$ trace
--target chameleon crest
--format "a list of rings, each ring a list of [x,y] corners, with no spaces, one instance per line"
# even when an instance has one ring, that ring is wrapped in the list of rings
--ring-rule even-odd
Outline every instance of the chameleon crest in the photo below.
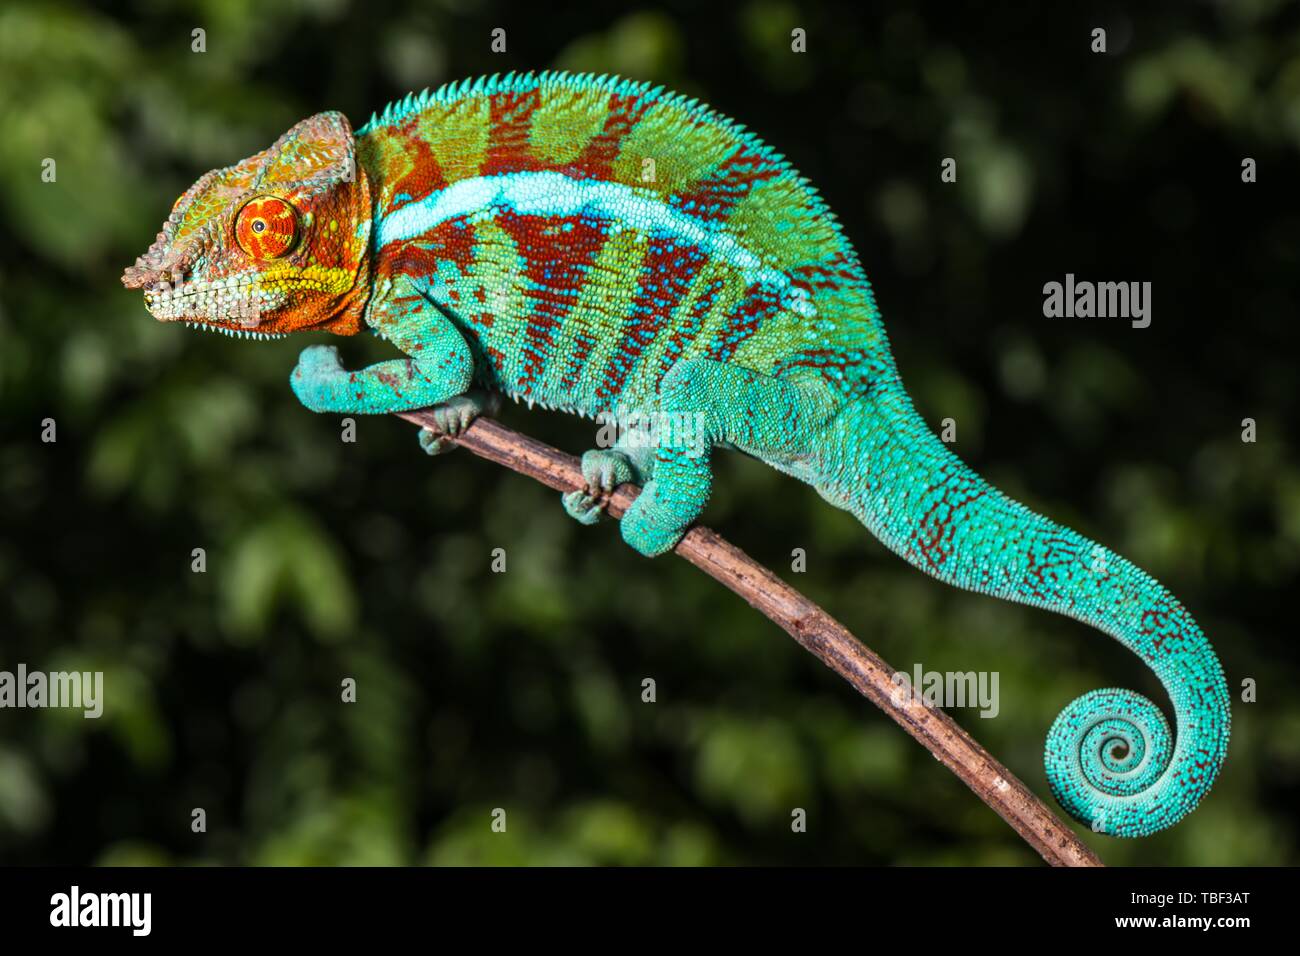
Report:
[[[1186,608],[1155,580],[1119,555],[1006,497],[961,461],[916,412],[896,369],[870,286],[852,247],[813,188],[780,155],[744,128],[692,99],[619,78],[547,73],[457,83],[392,105],[353,136],[341,114],[324,113],[298,124],[266,152],[202,178],[177,204],[153,247],[124,276],[158,318],[253,334],[319,329],[348,334],[369,326],[403,356],[349,371],[331,345],[306,348],[290,379],[295,394],[312,410],[342,414],[383,413],[431,407],[441,433],[422,432],[424,450],[435,454],[500,396],[617,423],[618,442],[583,455],[586,488],[563,497],[568,514],[586,524],[601,518],[603,493],[626,481],[644,486],[619,526],[630,546],[651,557],[672,549],[709,501],[714,452],[737,449],[811,485],[830,503],[853,513],[884,545],[946,583],[1077,618],[1118,640],[1155,671],[1172,701],[1176,734],[1157,705],[1128,690],[1091,691],[1070,702],[1049,731],[1045,759],[1048,784],[1067,811],[1099,832],[1138,837],[1175,824],[1208,792],[1226,755],[1230,717],[1226,680],[1213,649]]]

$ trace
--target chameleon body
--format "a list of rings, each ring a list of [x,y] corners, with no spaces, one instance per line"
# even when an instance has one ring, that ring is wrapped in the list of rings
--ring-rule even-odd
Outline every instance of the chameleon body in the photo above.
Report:
[[[253,337],[313,329],[349,335],[370,328],[404,356],[348,372],[331,345],[306,348],[290,380],[295,393],[313,411],[378,414],[434,406],[443,433],[421,432],[421,444],[434,454],[499,395],[628,426],[617,444],[584,455],[585,490],[564,496],[564,508],[584,523],[600,517],[600,492],[632,480],[645,488],[620,524],[626,542],[648,556],[669,551],[706,506],[711,486],[711,456],[720,448],[738,449],[814,486],[826,500],[853,513],[885,545],[928,574],[954,585],[1073,616],[1120,640],[1155,671],[1173,702],[1176,736],[1158,708],[1132,691],[1088,692],[1068,706],[1049,731],[1045,759],[1048,782],[1064,809],[1099,832],[1138,837],[1171,826],[1208,791],[1225,757],[1230,717],[1226,680],[1210,644],[1181,602],[1123,557],[1005,497],[960,461],[919,418],[897,372],[868,279],[830,211],[787,161],[744,128],[691,99],[619,78],[544,73],[465,81],[391,105],[354,134],[341,113],[321,113],[298,124],[265,152],[201,178],[177,203],[152,248],[123,276],[157,318]]]

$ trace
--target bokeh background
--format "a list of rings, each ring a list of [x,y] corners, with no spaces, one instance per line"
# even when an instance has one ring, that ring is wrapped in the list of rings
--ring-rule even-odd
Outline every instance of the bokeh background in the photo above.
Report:
[[[324,0],[86,4],[7,1],[0,17],[0,668],[104,670],[107,712],[96,722],[69,711],[0,710],[0,861],[13,863],[486,864],[1038,864],[1034,852],[911,739],[740,600],[673,557],[647,562],[623,546],[613,525],[584,529],[563,516],[557,495],[462,452],[430,461],[404,422],[362,418],[354,445],[341,442],[339,419],[305,412],[286,386],[298,350],[314,339],[250,344],[156,324],[118,276],[151,241],[174,198],[202,173],[260,150],[300,117],[337,107],[359,124],[389,100],[466,75],[545,67],[618,72],[695,94],[759,132],[817,184],[855,242],[874,284],[904,377],[928,421],[957,420],[959,453],[1007,492],[1129,556],[1180,595],[1216,645],[1233,686],[1258,681],[1258,703],[1236,703],[1230,758],[1208,801],[1174,830],[1138,842],[1083,835],[1109,864],[1295,864],[1300,737],[1294,593],[1300,554],[1300,469],[1295,455],[1300,13],[1282,0],[1030,12],[980,4],[833,6],[775,0],[634,7]],[[1049,803],[1040,754],[1057,711],[1086,689],[1125,685],[1168,703],[1148,672],[1116,643],[1070,620],[949,589],[905,565],[809,489],[738,456],[724,456],[708,521],[829,609],[899,669],[999,671],[1000,715],[953,714]],[[1153,326],[1042,317],[1042,285],[1070,271],[1082,278],[1153,281]],[[577,453],[592,444],[591,425],[509,406],[504,421]],[[375,342],[341,343],[353,366],[383,354]],[[1089,52],[1092,27],[1108,29],[1108,54]],[[958,183],[940,183],[939,162],[958,158]],[[358,702],[340,703],[342,678],[358,680]],[[1258,184],[1240,182],[1245,156],[1258,161]],[[790,52],[793,27],[807,30],[808,53]],[[808,832],[791,832],[793,807],[807,809]],[[42,419],[57,420],[57,443],[40,442]],[[506,549],[507,573],[490,572],[492,549]],[[489,51],[494,27],[506,29],[507,53]],[[495,807],[509,813],[505,835],[488,827]],[[191,572],[193,548],[207,549],[207,573]],[[1241,442],[1242,419],[1257,421],[1258,442]],[[190,831],[194,807],[206,809],[207,833]],[[44,158],[57,160],[57,183],[40,181]],[[207,53],[190,52],[193,28],[205,29]],[[808,552],[806,573],[791,572],[793,548]],[[640,700],[645,677],[657,680],[657,703]]]

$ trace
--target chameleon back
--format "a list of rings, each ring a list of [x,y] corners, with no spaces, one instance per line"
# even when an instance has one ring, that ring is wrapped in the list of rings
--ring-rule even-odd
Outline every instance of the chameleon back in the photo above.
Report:
[[[481,344],[491,385],[508,394],[588,415],[653,404],[662,376],[680,359],[708,358],[775,375],[820,374],[847,392],[866,389],[868,380],[897,377],[867,279],[833,216],[811,187],[780,155],[729,119],[675,93],[617,78],[544,73],[463,82],[392,105],[358,132],[358,161],[375,172],[377,291],[406,270],[429,282],[432,296],[448,303]]]

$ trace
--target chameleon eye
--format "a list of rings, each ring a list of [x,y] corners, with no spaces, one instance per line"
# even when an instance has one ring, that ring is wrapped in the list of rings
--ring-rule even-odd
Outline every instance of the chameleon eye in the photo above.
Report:
[[[298,229],[295,211],[289,203],[271,196],[261,196],[249,200],[238,212],[235,222],[235,236],[240,248],[253,259],[275,259],[288,254],[294,247]]]

